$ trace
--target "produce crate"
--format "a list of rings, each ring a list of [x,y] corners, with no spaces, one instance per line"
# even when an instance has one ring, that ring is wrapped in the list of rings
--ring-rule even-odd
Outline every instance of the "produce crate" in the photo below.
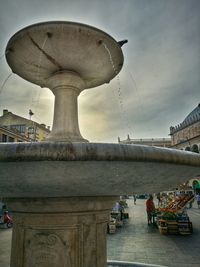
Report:
[[[121,221],[116,221],[116,227],[122,227],[123,225],[123,221],[119,220]]]
[[[178,223],[175,221],[167,221],[168,234],[179,234],[179,232]]]
[[[125,219],[129,219],[129,214],[126,212],[123,213],[123,218]]]
[[[160,233],[163,234],[177,234],[179,233],[178,224],[176,221],[172,220],[171,221],[160,219],[158,222],[158,228]]]
[[[157,223],[160,234],[167,234],[168,230],[166,220],[160,219],[157,221]]]
[[[179,235],[180,234],[185,235],[193,233],[193,229],[192,222],[188,222],[190,221],[186,222],[178,222]]]
[[[160,234],[167,234],[168,232],[168,228],[163,226],[162,228],[162,226],[158,226],[158,227]]]
[[[108,233],[110,234],[114,234],[116,231],[116,225],[114,224],[109,224],[108,227]]]

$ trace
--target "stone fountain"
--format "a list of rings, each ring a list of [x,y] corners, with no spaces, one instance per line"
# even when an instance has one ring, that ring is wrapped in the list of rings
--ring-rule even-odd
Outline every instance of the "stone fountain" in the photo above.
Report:
[[[123,55],[120,44],[114,40],[111,36],[100,30],[90,26],[78,23],[58,21],[41,23],[29,26],[19,31],[9,40],[6,50],[7,61],[13,72],[25,79],[42,87],[48,87],[55,96],[54,117],[52,131],[46,142],[38,143],[26,143],[0,144],[0,195],[12,209],[14,222],[12,241],[11,267],[106,267],[106,235],[109,212],[119,195],[135,192],[157,192],[168,189],[200,173],[200,155],[188,152],[146,146],[90,143],[81,136],[78,123],[77,98],[82,90],[98,86],[107,83],[117,75],[123,66]]]

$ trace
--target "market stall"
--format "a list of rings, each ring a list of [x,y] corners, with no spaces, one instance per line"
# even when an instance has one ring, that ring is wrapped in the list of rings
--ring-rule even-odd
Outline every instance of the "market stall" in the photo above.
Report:
[[[112,234],[116,232],[117,227],[122,227],[124,224],[125,220],[129,218],[129,215],[126,209],[128,208],[128,206],[126,200],[122,198],[118,203],[117,201],[113,208],[111,212],[110,213],[110,219],[108,225],[108,233]]]
[[[160,233],[163,234],[191,234],[193,231],[192,223],[187,213],[187,207],[188,203],[192,203],[194,199],[194,195],[192,191],[176,191],[165,195],[161,205],[156,211],[156,222]]]

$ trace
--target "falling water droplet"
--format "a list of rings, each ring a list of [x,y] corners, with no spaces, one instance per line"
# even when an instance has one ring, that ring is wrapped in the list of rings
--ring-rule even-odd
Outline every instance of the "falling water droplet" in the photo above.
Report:
[[[109,56],[110,62],[114,71],[114,72],[117,76],[118,90],[117,89],[118,93],[118,101],[121,113],[120,113],[123,120],[124,118],[125,124],[126,122],[126,126],[130,132],[132,132],[131,128],[127,119],[126,114],[124,107],[123,99],[122,95],[120,79],[119,80],[118,72],[116,68],[110,51],[106,44],[104,42],[102,43]]]
[[[116,75],[118,74],[118,73],[115,67],[112,57],[111,53],[106,44],[104,42],[102,43],[107,52],[109,56],[110,62]]]
[[[4,58],[5,54],[4,52],[4,54],[0,56],[0,60]]]
[[[39,74],[42,62],[42,57],[43,53],[42,52],[44,49],[47,41],[50,37],[50,33],[46,33],[48,34],[46,35],[41,47],[41,51],[40,52],[38,62],[38,66],[36,76],[37,80],[40,81],[39,76]],[[36,96],[35,95],[32,89],[32,96],[30,106],[32,108],[36,111],[37,108],[40,100],[41,90],[40,88],[38,95],[37,93]],[[51,36],[52,38],[52,35]],[[34,99],[35,98],[35,101]]]
[[[11,72],[6,78],[2,84],[0,88],[0,94],[1,94],[4,88],[6,83],[9,79],[13,73]]]
[[[134,90],[135,88],[136,97],[138,101],[137,100],[138,104],[138,108],[139,108],[141,113],[143,113],[145,110],[144,105],[142,99],[142,98],[138,89],[138,87],[135,79],[134,76],[130,70],[128,68],[128,72],[133,85]]]
[[[39,73],[41,66],[42,61],[42,57],[43,53],[42,52],[44,49],[46,42],[49,37],[48,34],[45,38],[43,43],[41,47],[41,51],[40,51],[38,64],[37,75],[36,76],[39,81]]]

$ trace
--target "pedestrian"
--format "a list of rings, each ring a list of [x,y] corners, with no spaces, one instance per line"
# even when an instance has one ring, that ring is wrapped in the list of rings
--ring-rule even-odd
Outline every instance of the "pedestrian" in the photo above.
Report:
[[[199,192],[196,196],[196,199],[197,203],[199,209],[200,207],[200,194]]]
[[[135,194],[133,195],[134,201],[134,205],[136,205],[136,199],[137,199]]]
[[[160,206],[161,202],[161,197],[160,192],[158,193],[157,194],[158,206]]]
[[[122,201],[120,204],[119,202],[119,208],[120,216],[120,220],[123,221],[124,217],[124,205],[122,205]]]
[[[112,209],[113,212],[119,212],[120,206],[119,202],[116,202],[113,208]]]
[[[12,220],[9,214],[8,215],[8,211],[4,211],[3,220],[4,223],[7,224],[11,222]]]
[[[155,206],[153,200],[153,195],[150,194],[149,197],[146,202],[146,207],[147,217],[148,225],[152,224],[153,223],[152,218],[153,220],[153,213],[155,210]]]

